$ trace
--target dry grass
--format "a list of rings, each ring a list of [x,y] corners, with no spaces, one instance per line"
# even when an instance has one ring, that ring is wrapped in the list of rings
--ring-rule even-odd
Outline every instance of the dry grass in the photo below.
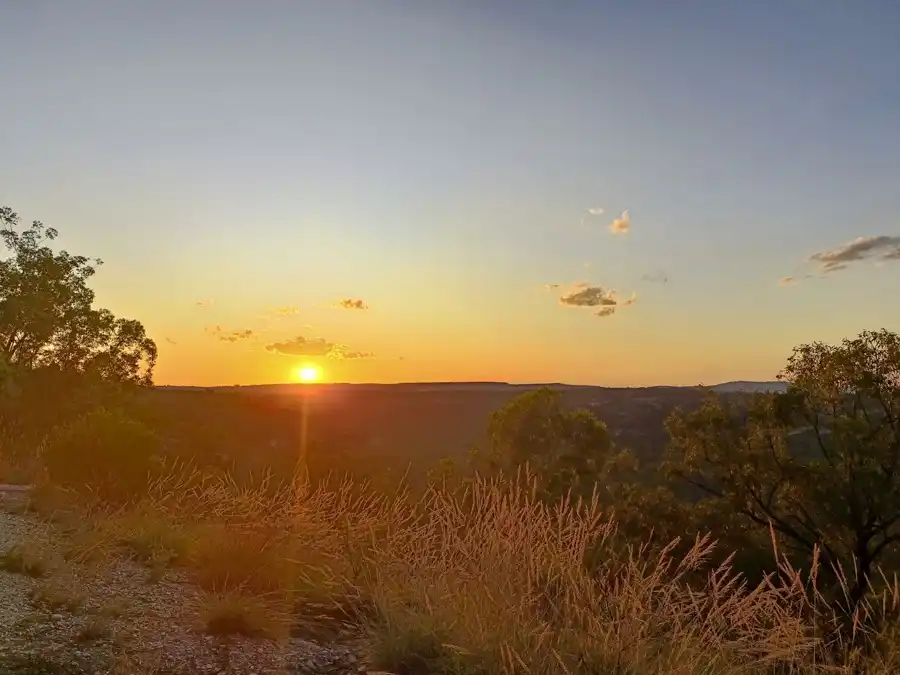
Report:
[[[21,574],[34,578],[43,578],[48,574],[50,566],[41,551],[32,544],[14,545],[0,556],[0,568],[8,573]]]
[[[368,634],[373,665],[402,675],[419,673],[533,675],[576,673],[755,675],[774,673],[851,673],[853,656],[839,655],[823,628],[833,616],[812,583],[785,565],[780,573],[758,587],[748,589],[727,565],[709,570],[713,542],[699,539],[684,559],[674,559],[674,544],[653,558],[645,548],[613,549],[615,530],[597,503],[544,505],[525,480],[476,480],[462,490],[435,486],[414,497],[402,491],[388,496],[362,486],[310,489],[300,481],[278,487],[262,479],[256,489],[239,486],[224,476],[202,476],[179,468],[152,485],[147,497],[125,509],[96,516],[73,537],[74,547],[110,555],[123,548],[151,565],[160,559],[182,566],[207,595],[202,610],[203,629],[211,633],[256,635],[282,640],[290,631],[315,634],[348,624]],[[876,675],[898,672],[897,650],[868,658],[865,672]],[[606,562],[588,572],[583,560],[608,548]],[[884,614],[896,607],[896,592],[885,594]],[[708,580],[702,588],[693,583],[699,574]]]
[[[68,579],[60,577],[56,577],[42,582],[33,588],[30,595],[32,603],[38,608],[54,612],[65,611],[76,615],[83,607],[87,599],[81,584],[72,579]]]
[[[92,616],[87,619],[75,635],[75,641],[82,643],[91,642],[111,636],[112,632],[111,622],[109,618],[101,616]]]
[[[234,589],[224,592],[206,594],[201,611],[202,630],[210,635],[223,636],[237,635],[276,640],[286,639],[290,633],[292,618],[291,607],[283,602],[281,598],[271,598]]]
[[[99,617],[104,618],[108,620],[121,618],[129,615],[129,604],[124,598],[117,598],[107,602],[95,610],[94,614]]]

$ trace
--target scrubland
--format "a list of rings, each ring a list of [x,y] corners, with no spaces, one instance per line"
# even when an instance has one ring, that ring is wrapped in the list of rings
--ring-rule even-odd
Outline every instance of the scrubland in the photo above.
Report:
[[[5,551],[3,569],[41,579],[34,602],[52,605],[53,612],[77,612],[85,600],[64,579],[67,564],[101,570],[117,559],[130,559],[152,585],[174,576],[196,589],[198,630],[217,639],[238,636],[276,643],[297,636],[322,642],[356,640],[362,665],[403,675],[507,673],[717,674],[898,672],[900,665],[895,649],[865,650],[862,645],[889,640],[889,634],[851,642],[853,634],[816,591],[816,570],[802,572],[783,562],[780,571],[752,588],[726,564],[709,564],[716,542],[701,537],[687,549],[622,541],[614,516],[597,500],[540,500],[527,474],[436,481],[424,490],[376,490],[365,484],[310,485],[301,474],[279,482],[270,475],[240,486],[227,473],[205,474],[180,462],[159,468],[144,488],[123,501],[119,490],[107,499],[101,482],[88,490],[54,483],[46,471],[37,473],[27,516],[52,523],[59,534],[58,560],[43,560],[40,543]],[[85,641],[128,608],[108,602],[81,630]],[[892,609],[896,594],[889,589],[864,609],[872,615]],[[132,646],[123,642],[119,649],[124,657]]]

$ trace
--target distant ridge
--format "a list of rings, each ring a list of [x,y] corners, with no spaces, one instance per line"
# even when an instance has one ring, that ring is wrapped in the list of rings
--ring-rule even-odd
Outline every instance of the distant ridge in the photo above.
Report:
[[[596,385],[575,385],[560,383],[533,383],[517,384],[495,381],[474,381],[470,382],[410,382],[385,384],[373,383],[320,383],[312,384],[286,383],[251,385],[225,385],[205,387],[201,386],[157,385],[156,389],[191,391],[216,390],[226,391],[238,389],[262,393],[269,392],[282,392],[307,389],[312,390],[320,389],[332,391],[341,390],[365,391],[370,390],[383,390],[432,391],[500,391],[514,389],[533,389],[544,387],[563,390],[586,389],[620,390],[629,389],[639,390],[648,389],[696,389],[696,386],[659,385],[635,387],[608,387]],[[720,393],[743,392],[781,392],[787,390],[787,384],[782,382],[733,381],[713,385],[708,388]]]
[[[733,381],[714,385],[710,387],[713,391],[721,393],[744,392],[757,392],[761,393],[782,392],[788,390],[788,383],[777,381],[760,382],[746,381]]]

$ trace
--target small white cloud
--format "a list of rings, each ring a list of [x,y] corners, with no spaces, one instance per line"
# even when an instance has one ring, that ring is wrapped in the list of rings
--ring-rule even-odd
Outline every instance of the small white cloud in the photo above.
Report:
[[[574,285],[558,298],[561,305],[572,307],[601,307],[596,313],[597,316],[603,317],[611,315],[618,309],[632,305],[637,301],[635,292],[628,300],[620,300],[616,291],[600,286],[593,286],[583,282]]]
[[[598,216],[602,215],[605,211],[602,207],[591,207],[586,210],[589,215],[594,216]]]
[[[335,306],[340,308],[352,310],[368,310],[369,308],[368,304],[361,299],[345,298],[335,303]]]
[[[630,230],[630,217],[629,210],[625,209],[621,213],[619,217],[613,220],[609,227],[610,232],[614,234],[627,234]]]

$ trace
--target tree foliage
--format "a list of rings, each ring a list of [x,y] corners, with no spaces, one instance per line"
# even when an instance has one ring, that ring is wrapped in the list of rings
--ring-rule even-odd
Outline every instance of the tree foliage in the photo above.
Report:
[[[500,465],[510,469],[526,465],[538,479],[544,492],[549,496],[558,496],[571,492],[576,496],[589,496],[597,486],[604,488],[612,487],[608,482],[617,470],[633,467],[634,463],[629,453],[615,451],[605,424],[590,411],[583,409],[565,409],[560,392],[544,387],[521,394],[490,416],[488,432],[491,454]]]
[[[61,370],[92,374],[106,380],[144,385],[151,384],[158,350],[139,321],[115,317],[109,310],[93,308],[94,294],[87,284],[100,261],[62,251],[54,252],[47,244],[56,238],[57,231],[36,221],[22,232],[17,231],[19,217],[7,206],[0,209],[0,237],[11,255],[0,262],[0,356],[7,371],[13,367],[28,370],[51,367]]]
[[[687,415],[677,410],[666,423],[671,437],[668,471],[759,528],[773,528],[782,542],[808,559],[818,548],[826,571],[840,568],[852,579],[848,595],[849,609],[854,610],[870,588],[874,568],[900,539],[900,336],[884,330],[864,332],[835,346],[818,342],[797,347],[779,377],[790,385],[785,393],[754,395],[746,405],[713,394],[699,410]]]

